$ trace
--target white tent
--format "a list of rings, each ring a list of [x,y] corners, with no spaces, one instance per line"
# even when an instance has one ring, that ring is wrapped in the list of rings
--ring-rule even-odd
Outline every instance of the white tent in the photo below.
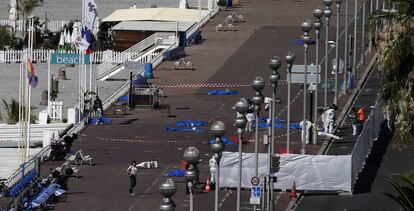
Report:
[[[65,37],[64,32],[62,32],[60,33],[60,37],[59,44],[57,45],[62,46],[64,45],[64,35]]]
[[[71,43],[71,36],[70,31],[67,31],[65,38],[65,43]]]

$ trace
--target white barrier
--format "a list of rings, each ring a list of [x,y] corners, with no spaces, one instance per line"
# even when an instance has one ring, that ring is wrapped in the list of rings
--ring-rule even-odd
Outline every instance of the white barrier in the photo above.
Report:
[[[293,181],[295,181],[297,190],[313,190],[336,191],[351,191],[351,155],[337,156],[315,155],[282,154],[280,160],[280,170],[276,175],[278,180],[275,184],[275,188],[284,190],[292,188]],[[238,152],[223,152],[223,156],[220,163],[220,187],[237,187],[238,177]],[[255,164],[254,153],[243,153],[242,160],[243,160],[242,175],[242,188],[251,188],[250,180],[254,176],[254,166]],[[259,153],[259,176],[263,174],[268,174],[268,158],[266,153]]]

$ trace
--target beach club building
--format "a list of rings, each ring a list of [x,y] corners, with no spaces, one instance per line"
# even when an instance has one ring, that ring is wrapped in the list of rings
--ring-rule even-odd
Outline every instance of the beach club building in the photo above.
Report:
[[[138,9],[132,8],[130,9],[120,9],[116,10],[110,15],[106,17],[101,21],[109,26],[112,33],[112,44],[113,50],[120,51],[125,50],[148,37],[157,32],[175,32],[179,38],[181,44],[187,41],[186,33],[196,26],[199,21],[209,15],[209,10],[186,9],[178,8],[146,8]],[[194,36],[200,37],[199,33]]]

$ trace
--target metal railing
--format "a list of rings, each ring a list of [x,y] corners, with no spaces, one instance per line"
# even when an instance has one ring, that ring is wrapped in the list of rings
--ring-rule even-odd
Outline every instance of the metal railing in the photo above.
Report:
[[[188,39],[196,32],[201,28],[213,17],[219,12],[219,8],[217,7],[216,7],[212,10],[211,10],[210,14],[206,15],[203,19],[195,24],[186,31],[186,39]]]
[[[352,186],[354,186],[359,174],[363,169],[365,165],[366,158],[370,155],[373,144],[375,140],[379,137],[380,128],[382,121],[383,123],[384,118],[381,105],[377,102],[375,106],[371,110],[370,114],[367,119],[363,124],[363,128],[357,139],[357,140],[352,152]]]

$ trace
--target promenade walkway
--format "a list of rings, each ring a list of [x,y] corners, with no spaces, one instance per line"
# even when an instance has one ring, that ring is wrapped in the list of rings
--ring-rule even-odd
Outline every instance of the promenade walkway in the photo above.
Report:
[[[187,146],[196,146],[202,154],[200,181],[204,182],[208,174],[208,160],[212,156],[207,142],[213,136],[206,132],[167,132],[164,126],[173,126],[177,120],[202,120],[210,124],[218,119],[224,121],[228,128],[227,137],[235,134],[236,130],[232,125],[236,114],[231,108],[238,98],[252,96],[255,92],[249,87],[230,88],[240,91],[242,95],[212,96],[206,94],[209,88],[164,88],[167,95],[165,102],[171,105],[173,117],[165,118],[158,111],[146,110],[129,111],[126,116],[111,116],[113,123],[106,125],[89,126],[79,136],[73,147],[76,150],[81,149],[92,156],[96,165],[79,167],[82,178],[69,180],[68,201],[56,205],[56,210],[156,210],[161,201],[161,196],[157,191],[159,183],[165,178],[164,173],[179,167],[183,151]],[[268,77],[270,73],[267,63],[272,56],[277,55],[282,58],[290,51],[296,52],[296,64],[303,63],[303,46],[294,44],[301,34],[299,25],[303,20],[311,17],[312,10],[321,1],[287,1],[256,0],[258,1],[241,1],[241,6],[225,12],[220,13],[205,26],[202,33],[204,40],[202,44],[186,47],[188,57],[196,67],[196,71],[172,71],[172,62],[165,62],[154,71],[154,78],[150,82],[158,84],[218,83],[231,82],[248,83],[256,76]],[[128,184],[126,169],[131,160],[143,161],[156,160],[160,162],[162,168],[156,169],[140,170],[138,176],[138,184],[135,190],[137,195],[132,197],[127,194]],[[247,22],[235,25],[237,32],[215,32],[215,26],[223,21],[233,10],[243,15]],[[195,211],[213,211],[213,193],[203,193],[199,185],[195,198]],[[292,121],[299,122],[302,117],[302,96],[299,86],[292,86]],[[172,199],[177,203],[177,210],[188,210],[189,199],[185,194],[185,182],[183,178],[174,179],[179,189]],[[233,210],[235,206],[235,190],[222,190],[220,198],[221,210]],[[282,81],[278,88],[278,93],[281,103],[277,108],[282,119],[286,119],[286,84]],[[276,194],[278,210],[284,210],[290,201],[286,194]],[[285,130],[277,130],[277,147],[285,145]],[[250,191],[244,191],[242,197],[244,211],[253,208],[248,202]],[[300,145],[299,132],[291,135],[293,148],[298,152]],[[42,166],[42,173],[46,174],[49,168],[60,164],[56,162],[50,162]],[[308,153],[315,154],[319,151],[320,145],[309,145]],[[286,68],[284,64],[279,71],[282,79],[286,79]],[[340,110],[349,96],[340,97]],[[245,145],[245,151],[250,153],[253,149],[251,145]],[[230,146],[225,150],[236,151],[237,146]],[[271,90],[267,87],[264,93],[268,97]],[[313,59],[313,45],[310,51],[310,59]],[[329,93],[329,103],[333,96]],[[265,151],[263,145],[260,151]]]

